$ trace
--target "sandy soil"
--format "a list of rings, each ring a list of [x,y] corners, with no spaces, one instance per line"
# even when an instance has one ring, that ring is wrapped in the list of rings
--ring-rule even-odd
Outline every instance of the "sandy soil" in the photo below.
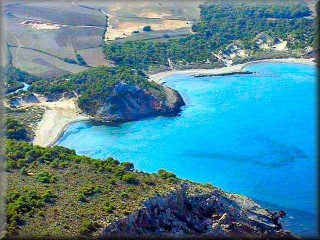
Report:
[[[146,12],[144,12],[140,14],[137,16],[144,18],[162,18],[170,16],[170,14],[164,13],[147,12]]]
[[[54,144],[62,135],[65,130],[70,124],[75,122],[84,120],[88,120],[89,118],[88,116],[80,113],[81,111],[75,103],[75,99],[66,99],[68,100],[63,100],[56,102],[42,102],[37,105],[45,106],[49,108],[45,112],[42,119],[38,124],[37,128],[35,132],[35,138],[33,142],[35,145],[46,146],[50,146]]]
[[[283,41],[283,42],[276,44],[272,46],[271,47],[278,51],[283,51],[287,49],[286,47],[287,45],[287,41]]]
[[[118,38],[123,38],[127,37],[131,35],[133,31],[138,31],[142,32],[143,27],[147,25],[151,26],[151,29],[155,31],[166,30],[174,30],[187,27],[191,28],[192,23],[190,22],[192,21],[178,20],[163,19],[158,23],[148,23],[148,21],[134,21],[133,19],[129,20],[126,22],[121,21],[121,22],[114,17],[110,15],[109,17],[110,25],[107,29],[105,36],[106,41],[114,40]]]
[[[209,74],[211,75],[229,73],[242,71],[244,67],[254,63],[265,62],[278,62],[295,63],[308,64],[315,65],[314,59],[294,58],[287,58],[283,59],[273,59],[259,60],[246,63],[221,68],[211,69],[202,69],[180,70],[174,70],[157,73],[149,76],[149,80],[152,81],[159,83],[164,78],[177,74],[185,74],[189,75],[200,74]]]
[[[26,23],[27,20],[24,21],[19,24],[23,26],[29,26],[35,30],[56,30],[60,29],[60,26],[56,24],[40,22],[41,21],[36,21],[28,23]]]

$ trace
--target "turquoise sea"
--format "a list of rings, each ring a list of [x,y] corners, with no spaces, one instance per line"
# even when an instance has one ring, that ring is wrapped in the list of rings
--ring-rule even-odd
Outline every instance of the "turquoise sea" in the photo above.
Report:
[[[256,72],[251,75],[236,75],[196,78],[186,75],[174,75],[163,80],[169,86],[179,91],[186,103],[180,116],[171,118],[159,117],[124,124],[119,127],[98,126],[88,122],[81,122],[71,125],[57,144],[74,149],[79,154],[104,159],[110,156],[120,160],[133,162],[136,169],[148,172],[156,172],[162,168],[175,173],[180,177],[203,183],[210,183],[227,191],[246,195],[254,199],[265,207],[274,210],[284,209],[288,215],[282,223],[296,234],[307,236],[316,235],[316,183],[317,179],[316,170],[316,70],[314,66],[298,64],[278,63],[260,63],[247,66],[245,70]]]

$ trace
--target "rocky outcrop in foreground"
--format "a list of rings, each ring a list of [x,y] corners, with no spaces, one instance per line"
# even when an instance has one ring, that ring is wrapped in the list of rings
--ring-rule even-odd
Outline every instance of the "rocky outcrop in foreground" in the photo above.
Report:
[[[148,117],[157,116],[176,116],[181,111],[181,107],[185,105],[184,101],[178,92],[168,87],[163,86],[164,91],[163,92],[165,98],[161,99],[150,92],[135,85],[119,82],[114,88],[111,95],[108,98],[106,102],[102,103],[100,108],[89,114],[93,116],[96,121],[107,123],[119,123],[136,120]]]
[[[285,214],[282,210],[277,213],[272,213],[262,207],[250,199],[241,195],[233,194],[229,194],[217,189],[210,194],[196,194],[194,195],[186,193],[186,185],[181,190],[171,193],[165,197],[159,196],[152,199],[145,203],[143,208],[123,219],[109,225],[103,230],[102,237],[137,236],[155,236],[180,237],[193,235],[207,237],[230,237],[234,236],[253,237],[268,237],[272,238],[285,237],[293,237],[289,231],[283,230],[279,221]]]

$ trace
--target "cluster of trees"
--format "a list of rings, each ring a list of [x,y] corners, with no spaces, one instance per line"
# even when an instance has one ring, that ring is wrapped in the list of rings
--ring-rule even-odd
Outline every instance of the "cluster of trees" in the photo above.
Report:
[[[87,200],[87,197],[89,197],[97,193],[100,193],[101,191],[100,187],[98,186],[85,186],[81,188],[79,193],[78,196],[78,200],[83,202]]]
[[[114,173],[119,179],[127,173],[131,173],[133,168],[133,163],[128,171],[128,163],[124,163],[120,164],[120,162],[110,157],[104,161],[98,160],[83,156],[76,155],[75,151],[64,147],[59,146],[55,146],[50,148],[46,148],[34,145],[23,141],[19,141],[8,139],[6,143],[6,171],[10,171],[19,170],[24,167],[28,168],[30,165],[37,164],[47,164],[51,165],[54,161],[61,162],[78,163],[91,164],[95,166],[99,171],[104,172]],[[35,180],[46,183],[51,183],[55,181],[54,177],[46,171],[40,171],[35,175]]]
[[[10,190],[7,194],[7,229],[9,233],[14,233],[18,225],[20,225],[24,223],[23,219],[23,215],[27,213],[34,214],[35,210],[42,207],[47,203],[52,203],[56,197],[51,190],[46,190],[45,194],[40,194],[35,190],[31,190],[20,192],[16,190]]]
[[[152,31],[152,29],[150,25],[145,26],[143,27],[143,31],[147,31],[146,32]]]
[[[84,66],[88,66],[88,65],[82,56],[78,53],[76,53],[76,57],[79,65]]]
[[[173,173],[167,171],[163,169],[161,169],[158,171],[158,175],[162,178],[165,179],[175,179],[176,177],[177,176]]]
[[[9,139],[21,140],[28,141],[29,139],[29,137],[27,131],[25,127],[21,122],[14,118],[10,117],[6,117],[4,120],[6,127],[6,137]]]
[[[258,33],[265,32],[274,37],[280,37],[285,39],[289,37],[301,40],[307,44],[311,44],[315,38],[315,20],[303,18],[310,15],[310,13],[306,6],[301,3],[297,4],[293,4],[289,2],[288,4],[259,4],[255,5],[247,4],[223,4],[201,5],[201,13],[202,21],[197,24],[198,33],[208,40],[217,39],[218,42],[223,43],[238,40],[252,40]],[[296,19],[291,19],[293,17]]]
[[[54,182],[56,178],[51,174],[47,171],[39,171],[35,176],[35,180],[43,183],[50,183]]]
[[[10,65],[4,68],[2,67],[0,70],[4,77],[4,81],[6,88],[6,93],[10,93],[19,89],[23,87],[23,82],[28,83],[26,84],[31,84],[34,82],[39,80],[39,78],[37,77]]]
[[[164,42],[148,41],[129,41],[122,43],[115,42],[109,43],[104,47],[104,52],[107,57],[118,65],[132,67],[147,70],[157,65],[169,66],[168,58],[174,63],[180,64],[199,63],[208,63],[213,64],[218,60],[213,56],[212,52],[222,49],[227,45],[234,41],[239,40],[243,42],[243,47],[250,49],[254,47],[254,37],[261,32],[265,32],[274,37],[279,37],[285,39],[291,39],[296,43],[289,46],[293,49],[301,49],[307,46],[315,43],[315,20],[303,17],[310,16],[310,11],[305,4],[298,2],[271,2],[267,4],[255,4],[248,2],[235,3],[234,1],[229,4],[224,1],[201,5],[201,20],[196,24],[192,26],[192,30],[195,34],[187,37],[181,38],[170,39]]]

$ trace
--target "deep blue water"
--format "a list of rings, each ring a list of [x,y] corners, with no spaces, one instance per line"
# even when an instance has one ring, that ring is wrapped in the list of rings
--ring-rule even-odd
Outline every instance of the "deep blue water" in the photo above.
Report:
[[[254,75],[240,75],[197,78],[185,75],[176,75],[163,80],[169,86],[179,91],[187,103],[180,116],[172,118],[159,117],[125,124],[119,127],[97,126],[87,122],[76,123],[70,126],[57,144],[75,149],[78,154],[104,159],[110,156],[120,160],[133,162],[136,169],[148,172],[155,172],[162,168],[176,173],[179,177],[205,183],[210,183],[227,191],[247,195],[269,209],[284,209],[288,215],[283,223],[296,234],[309,235],[316,234],[316,130],[316,70],[313,66],[298,64],[274,63],[261,63],[248,66],[245,70],[254,71]]]

